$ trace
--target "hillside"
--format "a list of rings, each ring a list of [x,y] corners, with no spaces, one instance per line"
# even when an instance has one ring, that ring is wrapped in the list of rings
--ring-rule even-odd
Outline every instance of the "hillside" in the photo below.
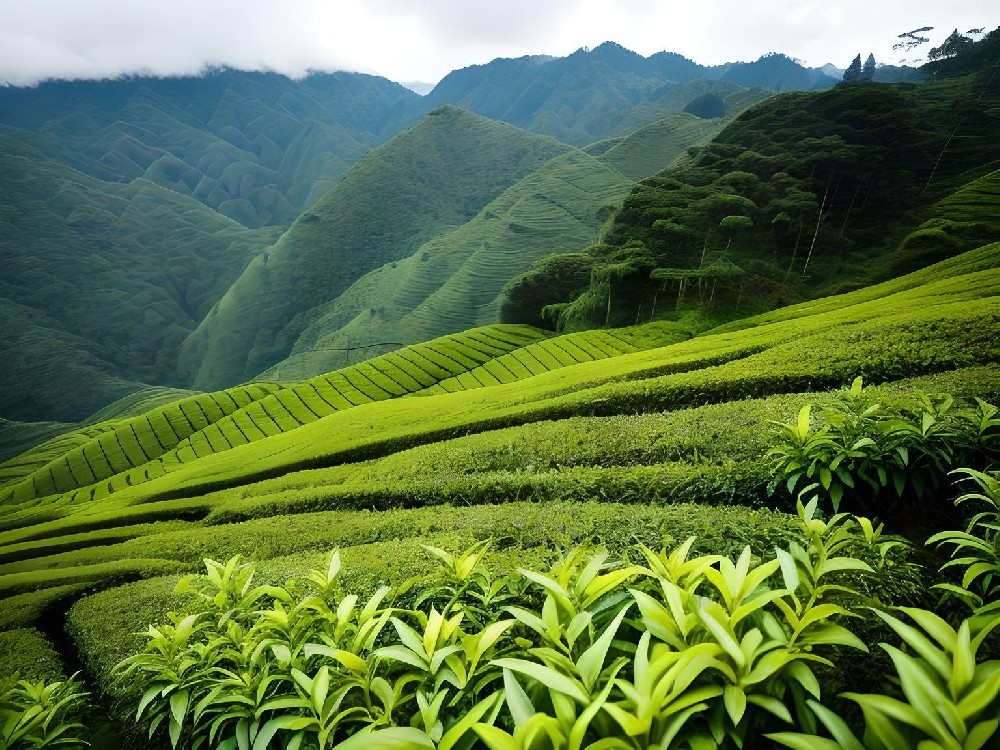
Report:
[[[6,419],[76,421],[146,384],[183,386],[176,372],[179,347],[253,258],[276,240],[281,229],[337,180],[363,153],[402,127],[406,120],[392,115],[415,94],[383,79],[352,74],[317,75],[297,82],[278,75],[223,71],[197,78],[139,78],[97,82],[46,82],[35,88],[0,87],[0,262],[4,269],[0,283],[0,350],[8,364],[0,378],[0,410]]]
[[[114,691],[108,669],[118,658],[133,652],[144,624],[180,602],[171,591],[177,575],[197,569],[203,556],[252,555],[266,580],[281,581],[317,564],[324,548],[337,543],[352,572],[346,583],[352,591],[369,592],[382,581],[399,582],[427,565],[420,543],[457,549],[493,536],[506,540],[490,562],[501,569],[544,562],[553,543],[566,546],[596,538],[620,550],[638,538],[653,544],[694,533],[725,550],[749,543],[763,550],[789,521],[772,510],[687,504],[694,500],[756,505],[768,496],[768,450],[779,437],[773,421],[790,421],[804,403],[833,404],[837,395],[827,393],[862,373],[882,405],[908,404],[915,389],[996,400],[999,395],[1000,244],[992,244],[872,289],[828,299],[821,308],[747,320],[739,331],[710,331],[694,337],[663,324],[551,337],[524,327],[469,332],[278,390],[219,392],[158,407],[134,418],[95,425],[89,438],[48,447],[49,463],[11,462],[2,471],[7,490],[0,536],[0,646],[26,637],[31,658],[56,658],[37,628],[58,641],[67,654],[78,653],[97,683]],[[149,453],[153,446],[190,424],[195,430],[161,458]],[[102,465],[109,470],[95,484],[86,483]],[[72,641],[58,634],[67,621]],[[767,503],[788,503],[780,492]]]
[[[396,345],[411,344],[476,326],[498,322],[501,291],[511,277],[528,269],[534,262],[553,253],[574,251],[595,241],[601,224],[637,179],[658,171],[683,153],[687,147],[706,140],[723,127],[727,119],[703,119],[682,112],[642,128],[627,137],[555,157],[512,186],[485,207],[472,220],[419,246],[410,256],[371,271],[337,297],[316,310],[312,321],[296,341],[289,356],[261,375],[266,378],[305,377],[342,365],[352,350],[355,356],[368,356]]]
[[[9,128],[0,128],[0,179],[10,180],[0,212],[0,261],[4,269],[0,290],[0,347],[8,364],[0,375],[0,400],[5,418],[78,420],[147,383],[178,384],[174,371],[180,344],[255,255],[277,238],[274,229],[250,230],[188,197],[140,178],[130,183],[107,182],[70,168],[47,156],[42,143]]]
[[[451,106],[434,110],[417,125],[365,156],[339,183],[293,224],[274,246],[255,258],[185,343],[181,361],[187,379],[195,388],[204,389],[251,378],[285,356],[318,307],[336,296],[370,270],[406,257],[432,237],[471,219],[500,192],[568,148],[549,138],[534,135]]]
[[[104,182],[129,183],[141,179],[190,197],[247,227],[286,226],[330,187],[368,150],[417,119],[401,112],[421,99],[416,94],[383,78],[351,73],[313,74],[298,82],[274,73],[254,73],[223,69],[195,77],[162,78],[136,77],[105,81],[47,81],[33,88],[0,87],[0,123],[43,140],[46,157]]]
[[[572,328],[635,322],[638,309],[650,311],[661,292],[675,300],[673,307],[734,315],[741,306],[754,310],[861,286],[911,270],[997,236],[987,216],[982,227],[962,229],[945,216],[914,238],[907,234],[935,213],[935,203],[971,179],[985,175],[1000,166],[1000,149],[994,136],[1000,123],[1000,82],[988,71],[930,83],[841,86],[826,92],[781,94],[751,108],[729,125],[705,148],[693,150],[688,161],[640,183],[625,200],[597,252],[590,287],[561,311],[560,325]]]

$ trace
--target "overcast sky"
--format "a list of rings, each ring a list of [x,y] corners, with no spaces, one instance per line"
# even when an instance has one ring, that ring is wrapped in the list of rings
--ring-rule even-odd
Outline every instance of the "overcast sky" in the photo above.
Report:
[[[209,66],[224,65],[245,69],[268,69],[299,77],[309,70],[355,70],[383,75],[394,80],[435,82],[452,69],[525,54],[563,55],[611,39],[646,56],[661,50],[676,51],[704,64],[753,59],[775,50],[817,66],[829,62],[845,68],[855,54],[873,52],[880,62],[899,62],[901,53],[890,50],[898,34],[923,26],[936,27],[928,35],[936,45],[952,30],[1000,26],[999,0],[705,0],[489,0],[95,0],[0,0],[0,81],[22,86],[48,78],[101,78],[127,73],[190,74]]]

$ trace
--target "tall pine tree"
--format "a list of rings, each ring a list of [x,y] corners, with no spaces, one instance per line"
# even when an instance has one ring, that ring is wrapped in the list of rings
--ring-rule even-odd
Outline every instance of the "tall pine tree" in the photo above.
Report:
[[[843,76],[843,82],[855,82],[860,80],[862,75],[862,65],[860,55],[859,53],[854,59],[849,67],[845,72]]]
[[[865,62],[860,76],[862,80],[869,81],[873,81],[876,67],[876,61],[872,53],[870,53]]]

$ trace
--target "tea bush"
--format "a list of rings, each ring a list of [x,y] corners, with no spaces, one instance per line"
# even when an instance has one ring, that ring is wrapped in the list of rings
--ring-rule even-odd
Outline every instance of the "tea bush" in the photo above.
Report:
[[[876,570],[894,559],[901,544],[864,519],[841,514],[821,521],[815,500],[799,509],[799,530],[793,541],[760,558],[747,546],[734,557],[693,553],[693,537],[669,551],[639,545],[632,561],[613,561],[605,551],[574,548],[546,574],[522,567],[516,575],[490,576],[482,567],[491,542],[480,542],[458,555],[427,546],[439,560],[439,571],[393,589],[384,586],[367,599],[343,593],[340,553],[330,555],[324,568],[281,586],[254,583],[255,568],[235,557],[224,563],[206,560],[207,574],[183,578],[177,589],[189,595],[189,606],[148,631],[146,648],[115,667],[120,682],[145,688],[134,710],[150,738],[161,737],[173,747],[267,748],[436,747],[561,747],[723,747],[754,746],[766,732],[776,741],[799,742],[786,727],[812,734],[831,722],[816,666],[833,667],[840,649],[868,650],[851,628],[864,603],[886,606],[858,591],[854,584]],[[895,628],[894,617],[879,615]]]
[[[891,493],[898,498],[910,497],[921,500],[939,491],[945,483],[949,471],[957,466],[984,466],[1000,455],[1000,409],[977,398],[975,407],[957,408],[951,395],[919,393],[909,408],[886,408],[865,393],[860,376],[837,405],[821,410],[823,426],[813,428],[810,403],[802,407],[794,424],[779,424],[783,437],[781,443],[769,452],[775,477],[772,488],[782,481],[790,493],[808,484],[827,497],[835,513],[845,498],[854,509],[873,511],[885,506]]]
[[[79,737],[84,726],[80,721],[82,706],[86,696],[74,678],[67,681],[21,680],[12,686],[0,688],[0,746],[6,750],[23,750],[54,747],[65,748],[83,748],[88,744]]]
[[[59,679],[64,677],[60,658],[44,635],[34,628],[19,628],[0,632],[0,682],[21,678],[49,680]]]

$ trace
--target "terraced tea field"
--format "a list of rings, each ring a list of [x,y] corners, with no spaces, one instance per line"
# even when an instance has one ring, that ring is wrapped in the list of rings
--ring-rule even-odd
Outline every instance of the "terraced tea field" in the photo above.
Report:
[[[0,548],[0,592],[29,598],[54,596],[66,586],[117,581],[178,570],[189,564],[163,555],[155,525],[166,522],[198,549],[194,529],[307,512],[507,501],[602,498],[645,502],[719,496],[746,503],[758,496],[767,480],[763,457],[773,433],[767,420],[789,419],[806,396],[783,396],[838,387],[861,373],[870,384],[886,383],[886,398],[899,398],[915,375],[926,374],[933,386],[961,397],[995,398],[1000,389],[995,373],[1000,325],[1000,245],[990,245],[894,282],[820,302],[812,315],[805,307],[677,341],[677,330],[661,324],[552,337],[525,326],[490,326],[408,348],[298,384],[257,384],[183,400],[117,424],[9,487]],[[578,441],[564,425],[550,435],[543,425],[580,418],[593,420]],[[649,423],[615,423],[628,415],[660,415]],[[729,443],[701,439],[706,435],[732,435]],[[741,406],[741,399],[764,399],[760,406]]]

